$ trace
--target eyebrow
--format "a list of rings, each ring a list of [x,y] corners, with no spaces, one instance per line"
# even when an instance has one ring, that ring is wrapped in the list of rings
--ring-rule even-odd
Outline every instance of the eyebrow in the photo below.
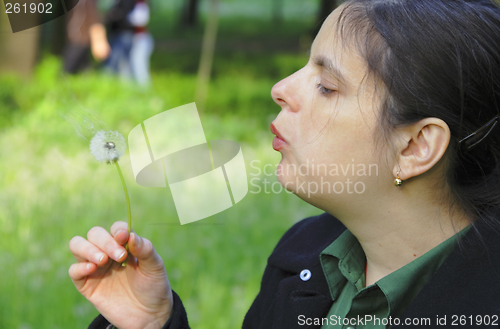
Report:
[[[313,63],[314,61],[315,65],[319,66],[325,69],[339,80],[341,83],[346,84],[347,80],[342,72],[338,67],[334,66],[332,61],[329,59],[323,56],[318,56],[314,58],[313,59]]]

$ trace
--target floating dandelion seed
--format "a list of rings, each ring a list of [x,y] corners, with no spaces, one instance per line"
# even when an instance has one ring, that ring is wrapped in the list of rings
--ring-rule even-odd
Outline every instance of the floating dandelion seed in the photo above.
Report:
[[[96,133],[90,142],[90,149],[91,153],[99,162],[114,163],[118,171],[121,180],[125,195],[127,205],[128,217],[128,227],[129,235],[130,237],[131,225],[131,217],[130,202],[127,189],[124,178],[118,163],[119,158],[123,155],[126,147],[125,139],[118,131],[105,131],[101,130]],[[126,259],[122,264],[122,266],[126,266]],[[125,247],[128,252],[128,242]]]

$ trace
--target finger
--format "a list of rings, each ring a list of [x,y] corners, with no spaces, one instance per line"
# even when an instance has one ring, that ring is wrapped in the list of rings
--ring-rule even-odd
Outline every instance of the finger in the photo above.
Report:
[[[100,249],[109,256],[109,257],[118,262],[122,262],[126,257],[127,252],[123,246],[116,242],[114,238],[107,231],[101,227],[94,227],[88,231],[87,237],[88,241],[93,244]]]
[[[78,262],[92,262],[98,265],[102,265],[106,263],[109,257],[100,249],[82,237],[78,236],[74,236],[69,243],[70,250]]]
[[[124,245],[128,242],[129,236],[128,230],[121,230],[117,232],[117,233],[114,237],[115,240],[118,244],[123,246]]]
[[[136,257],[137,261],[141,268],[153,271],[158,270],[163,270],[164,268],[163,260],[161,258],[157,253],[154,248],[152,244],[148,239],[139,237],[136,233],[131,233],[129,241],[129,249],[130,253]]]
[[[115,240],[118,244],[123,245],[127,242],[129,238],[128,229],[128,223],[121,221],[120,221],[113,223],[113,224],[110,229],[111,236],[112,235],[115,239]],[[133,230],[130,231],[133,232]]]
[[[113,223],[110,229],[110,234],[114,237],[121,231],[127,231],[128,233],[128,223],[127,223],[123,221],[118,221]]]
[[[78,290],[82,289],[86,281],[87,276],[93,273],[97,269],[97,265],[93,263],[87,262],[76,263],[71,265],[68,272],[71,279]]]

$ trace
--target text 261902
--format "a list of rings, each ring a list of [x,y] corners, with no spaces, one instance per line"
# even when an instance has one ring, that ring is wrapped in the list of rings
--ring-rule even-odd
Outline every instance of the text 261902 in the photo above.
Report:
[[[51,14],[52,12],[52,4],[50,3],[23,3],[24,4],[17,3],[13,3],[5,2],[6,14],[28,13]]]

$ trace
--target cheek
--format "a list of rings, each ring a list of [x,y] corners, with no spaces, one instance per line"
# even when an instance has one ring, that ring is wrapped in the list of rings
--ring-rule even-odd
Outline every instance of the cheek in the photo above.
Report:
[[[361,125],[358,121],[348,117],[349,118],[337,118],[337,120],[332,120],[332,124],[325,128],[321,137],[319,148],[337,157],[339,157],[339,160],[356,155],[365,154],[367,147],[369,149],[372,143],[372,139],[368,131],[368,127]]]
[[[362,114],[357,106],[357,101],[353,104],[347,101],[340,103],[334,98],[325,100],[318,97],[312,106],[308,107],[311,111],[301,111],[293,113],[286,113],[287,127],[295,127],[289,130],[292,148],[283,153],[282,165],[295,166],[309,166],[313,163],[326,165],[333,164],[346,164],[354,162],[359,163],[372,163],[374,150],[372,133],[373,129],[373,118]],[[283,169],[283,176],[294,176],[292,171]]]

